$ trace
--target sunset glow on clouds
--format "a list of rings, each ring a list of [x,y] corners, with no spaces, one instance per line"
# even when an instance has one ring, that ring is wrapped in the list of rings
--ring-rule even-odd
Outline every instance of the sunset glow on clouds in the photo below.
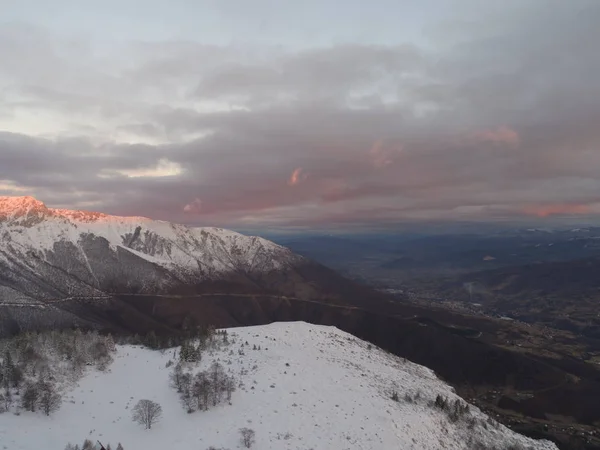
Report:
[[[551,221],[569,218],[597,220],[600,213],[600,88],[600,53],[587,43],[600,41],[600,3],[593,0],[543,0],[495,2],[430,0],[414,5],[382,0],[369,4],[355,0],[277,4],[261,0],[251,3],[240,0],[183,2],[146,1],[142,15],[138,4],[129,0],[92,2],[86,7],[62,0],[53,3],[58,15],[43,14],[42,0],[32,0],[4,6],[0,34],[0,195],[33,195],[55,207],[90,205],[101,212],[151,217],[200,225],[271,227],[386,226],[406,220],[500,220]]]
[[[495,129],[481,131],[473,133],[472,137],[477,141],[490,143],[515,148],[519,146],[519,136],[517,132],[506,126],[502,126]]]
[[[308,176],[306,173],[304,173],[302,168],[296,168],[292,173],[288,181],[288,185],[292,186],[296,186],[297,185],[301,182],[306,180]]]
[[[190,203],[185,205],[183,209],[185,213],[196,214],[198,214],[202,212],[202,202],[199,198],[195,199]]]
[[[590,205],[580,204],[556,204],[552,205],[542,205],[523,208],[526,215],[527,214],[534,215],[540,217],[548,217],[554,215],[574,215],[589,214],[592,210]]]

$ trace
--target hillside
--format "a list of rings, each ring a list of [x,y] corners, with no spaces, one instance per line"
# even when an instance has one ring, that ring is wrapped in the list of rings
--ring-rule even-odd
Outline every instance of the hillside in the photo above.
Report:
[[[596,340],[600,339],[600,320],[598,316],[600,258],[584,258],[567,261],[557,261],[507,267],[471,273],[458,277],[431,282],[429,286],[436,286],[438,294],[457,299],[469,299],[465,285],[470,285],[473,292],[473,301],[481,304],[490,311],[533,323],[543,323],[554,328],[567,330]],[[596,343],[594,351],[600,351],[600,343]]]
[[[104,372],[91,369],[78,383],[66,390],[62,407],[49,418],[39,413],[3,414],[0,418],[0,443],[12,450],[28,450],[36,448],[63,449],[68,441],[80,444],[86,438],[116,445],[120,441],[125,450],[179,448],[207,449],[211,446],[233,449],[241,448],[238,429],[245,427],[255,430],[257,449],[428,449],[557,449],[552,443],[527,439],[490,420],[474,407],[456,417],[434,405],[438,395],[452,402],[457,398],[452,388],[435,377],[431,370],[391,355],[332,327],[316,326],[298,322],[228,330],[228,345],[218,346],[204,353],[201,363],[188,365],[187,370],[194,371],[209,367],[213,361],[218,361],[240,382],[230,404],[225,403],[205,411],[186,413],[169,383],[168,361],[173,360],[174,350],[154,351],[136,346],[118,346],[114,361]],[[141,398],[153,400],[162,405],[163,417],[150,431],[131,421],[131,408]],[[398,393],[397,401],[392,399],[393,391]]]
[[[122,331],[146,332],[167,327],[155,314],[144,314],[121,299],[128,296],[160,296],[164,298],[193,298],[198,295],[243,296],[262,296],[344,304],[363,301],[378,294],[341,277],[328,269],[268,240],[218,228],[196,228],[138,217],[120,217],[91,212],[52,209],[32,197],[0,197],[0,336],[31,329],[65,327],[74,325],[99,328],[118,328]],[[205,318],[213,324],[217,319]]]

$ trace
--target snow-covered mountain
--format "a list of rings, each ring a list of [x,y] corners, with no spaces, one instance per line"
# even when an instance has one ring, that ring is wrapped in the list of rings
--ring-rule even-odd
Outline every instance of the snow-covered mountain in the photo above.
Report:
[[[492,450],[556,450],[557,446],[547,441],[535,441],[516,434],[488,417],[471,404],[458,418],[435,404],[437,398],[446,398],[449,404],[465,404],[448,385],[437,378],[431,370],[394,356],[335,328],[296,322],[228,330],[228,343],[204,353],[201,363],[193,363],[183,369],[192,373],[209,367],[216,360],[237,380],[238,387],[231,400],[208,410],[186,413],[174,389],[169,386],[170,362],[174,359],[174,349],[163,352],[132,346],[118,346],[114,362],[103,373],[92,369],[77,384],[66,388],[62,407],[51,416],[23,411],[18,416],[8,412],[0,417],[0,444],[11,450],[46,448],[62,450],[68,442],[81,444],[85,438],[115,447],[119,441],[125,450],[153,450],[193,448],[203,450],[212,448],[241,449],[239,428],[246,427],[256,431],[255,449],[374,450],[388,449],[419,450]],[[148,431],[131,420],[131,408],[139,399],[149,399],[162,405],[162,419]]]
[[[113,280],[115,265],[129,264],[132,259],[137,259],[172,273],[179,281],[192,282],[218,278],[231,272],[263,273],[275,270],[297,262],[299,258],[286,249],[262,238],[245,236],[235,232],[218,228],[195,228],[139,217],[117,217],[103,214],[47,208],[43,203],[31,197],[0,197],[0,234],[2,238],[0,261],[9,266],[17,262],[26,264],[32,273],[43,275],[48,266],[60,267],[79,280],[81,290],[102,289]],[[137,281],[139,288],[143,290],[165,287],[171,279],[156,280],[143,278]],[[124,267],[119,267],[119,272],[123,272]]]
[[[332,275],[286,248],[259,237],[252,237],[219,228],[195,228],[139,217],[117,217],[99,213],[53,209],[31,197],[0,197],[0,306],[3,310],[4,323],[0,319],[0,335],[11,329],[30,328],[41,321],[48,325],[72,324],[77,319],[92,320],[91,316],[80,311],[82,303],[92,304],[96,307],[120,295],[160,296],[202,293],[226,293],[240,295],[264,294],[313,300],[326,296],[335,298],[337,286],[332,286]]]

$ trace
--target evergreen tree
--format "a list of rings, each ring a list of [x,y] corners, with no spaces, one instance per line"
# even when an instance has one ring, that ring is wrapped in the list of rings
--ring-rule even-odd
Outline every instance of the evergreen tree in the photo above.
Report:
[[[182,361],[186,362],[189,360],[190,356],[190,351],[189,347],[188,342],[187,340],[184,340],[181,345],[180,350],[179,357],[181,362]]]
[[[146,336],[144,340],[144,345],[152,349],[157,349],[158,347],[158,339],[154,331],[150,331]]]

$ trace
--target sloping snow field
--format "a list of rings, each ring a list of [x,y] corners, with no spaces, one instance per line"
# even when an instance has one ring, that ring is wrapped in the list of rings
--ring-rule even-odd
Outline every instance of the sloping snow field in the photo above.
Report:
[[[174,360],[174,349],[163,352],[132,346],[119,346],[113,363],[105,372],[91,371],[65,395],[61,409],[48,418],[40,413],[0,414],[0,449],[16,450],[63,449],[68,442],[81,445],[85,438],[111,445],[114,450],[119,441],[126,450],[204,450],[211,446],[232,449],[242,448],[238,430],[245,426],[256,431],[255,449],[341,450],[348,449],[399,449],[408,450],[471,449],[473,440],[503,449],[518,443],[524,448],[557,449],[552,443],[527,439],[501,426],[476,426],[471,429],[461,421],[452,423],[444,412],[430,405],[438,393],[454,399],[452,388],[437,379],[430,370],[388,354],[335,328],[296,322],[229,330],[230,346],[204,354],[201,364],[189,367],[194,372],[207,368],[217,359],[243,384],[233,394],[231,405],[225,403],[211,409],[187,414],[181,405],[177,393],[169,385],[170,368],[165,367],[169,360]],[[161,403],[163,419],[149,431],[131,420],[131,411],[137,400],[146,398]],[[486,417],[472,406],[471,414],[485,421]],[[391,400],[392,390],[398,390],[400,401]],[[407,395],[416,400],[407,401]]]

